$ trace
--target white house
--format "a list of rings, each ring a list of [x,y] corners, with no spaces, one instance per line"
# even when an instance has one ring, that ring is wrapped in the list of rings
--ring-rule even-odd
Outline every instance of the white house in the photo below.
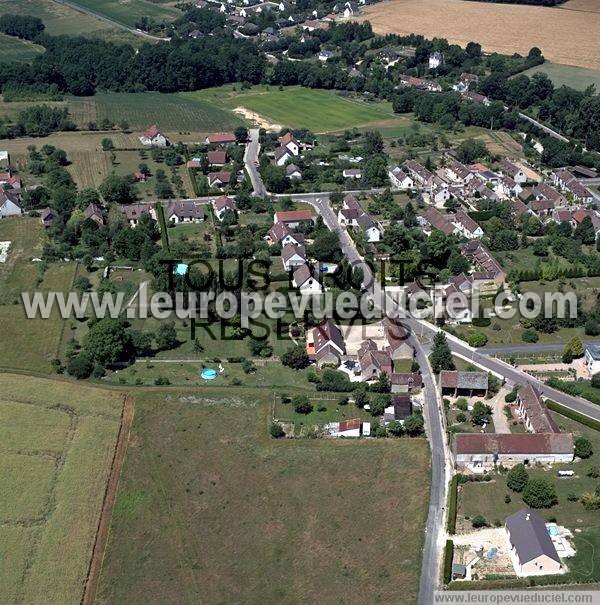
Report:
[[[388,168],[388,176],[390,180],[392,187],[405,190],[414,188],[414,183],[413,179],[404,172],[397,164]]]
[[[320,294],[322,291],[322,287],[318,280],[311,274],[310,267],[305,264],[297,267],[294,271],[292,281],[294,287],[298,288],[302,294]]]
[[[302,175],[301,170],[294,164],[292,163],[286,166],[286,177],[291,180],[302,180]]]
[[[279,139],[280,146],[285,148],[294,156],[298,156],[300,152],[300,144],[298,140],[288,131],[284,136]]]
[[[9,191],[0,190],[0,218],[3,218],[13,216],[18,216],[22,214],[22,209],[19,202],[18,194],[9,190]]]
[[[165,218],[169,221],[176,224],[183,222],[186,223],[199,223],[204,221],[204,211],[201,206],[197,206],[193,201],[177,201],[170,203],[165,213]]]
[[[468,239],[482,238],[484,233],[483,230],[476,221],[472,219],[469,215],[462,211],[458,211],[455,215],[454,220],[451,221],[459,230],[461,235],[462,235]]]
[[[289,161],[293,158],[293,154],[289,151],[287,147],[281,146],[275,150],[274,155],[275,162],[277,166],[283,166]]]
[[[149,146],[153,146],[164,147],[168,145],[168,140],[158,129],[156,125],[153,125],[142,134],[139,138],[140,142],[144,145]]]
[[[306,264],[306,253],[303,245],[286,244],[282,249],[281,256],[284,269],[287,271],[296,267]]]
[[[600,345],[592,344],[585,347],[585,364],[590,376],[600,373]]]
[[[362,173],[361,169],[344,169],[342,173],[343,177],[345,178],[358,179],[362,178]]]
[[[437,69],[443,62],[443,54],[437,51],[436,51],[430,55],[428,62],[429,68],[430,70]]]
[[[499,162],[502,172],[506,175],[510,177],[517,183],[521,184],[527,182],[527,177],[521,168],[509,160],[505,158]]]

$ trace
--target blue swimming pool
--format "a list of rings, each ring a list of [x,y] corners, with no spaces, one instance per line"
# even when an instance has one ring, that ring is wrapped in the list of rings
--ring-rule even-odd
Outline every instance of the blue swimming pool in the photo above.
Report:
[[[183,276],[187,274],[188,270],[188,265],[184,263],[180,263],[175,266],[174,272],[176,275]]]
[[[559,535],[559,531],[557,526],[552,525],[547,527],[547,530],[550,536],[555,536]]]
[[[216,378],[218,374],[216,370],[211,368],[206,368],[201,371],[201,377],[206,380],[212,380]]]

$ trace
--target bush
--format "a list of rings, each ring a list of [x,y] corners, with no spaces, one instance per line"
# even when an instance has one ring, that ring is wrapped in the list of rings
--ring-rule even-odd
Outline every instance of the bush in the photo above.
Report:
[[[86,379],[91,375],[94,368],[94,364],[88,353],[83,352],[71,358],[67,364],[67,372],[72,376],[78,379]]]
[[[574,451],[576,456],[580,458],[585,459],[591,457],[593,453],[591,441],[585,437],[580,436],[575,440],[574,445],[575,446]]]
[[[271,437],[277,439],[281,438],[285,436],[285,433],[281,425],[278,423],[273,422],[270,427],[270,433]]]
[[[281,357],[281,363],[285,366],[298,370],[305,368],[310,364],[310,360],[304,348],[298,346],[294,346],[287,350]]]
[[[547,479],[541,478],[536,478],[528,481],[523,492],[523,501],[532,508],[549,508],[557,503],[558,501],[554,484]]]
[[[344,373],[333,369],[328,368],[323,371],[321,378],[317,386],[317,390],[322,391],[345,392],[353,391],[353,385],[350,381],[349,377]]]
[[[546,405],[549,409],[597,431],[600,431],[600,421],[588,417],[553,401],[547,400]]]
[[[456,421],[459,423],[463,423],[466,422],[467,418],[467,417],[463,412],[459,412],[456,417]]]
[[[534,343],[538,342],[539,338],[538,334],[535,330],[531,329],[525,329],[522,333],[521,337],[523,341],[523,342],[530,343]]]
[[[460,475],[454,475],[450,481],[449,494],[448,509],[447,530],[450,535],[455,534],[456,528],[457,500],[459,479]]]
[[[446,585],[450,583],[452,578],[452,568],[454,549],[454,544],[451,539],[447,539],[446,542],[444,557],[443,577],[443,581]]]
[[[292,399],[292,403],[296,412],[304,415],[310,414],[313,410],[313,406],[312,404],[306,395],[297,395]]]
[[[467,336],[467,340],[468,344],[472,347],[483,347],[487,343],[488,339],[484,333],[480,332],[475,332]]]
[[[457,408],[462,411],[466,411],[468,408],[468,404],[467,400],[463,397],[461,397],[457,399],[456,404]]]
[[[514,391],[512,391],[506,395],[505,398],[505,402],[507,403],[511,403],[515,402],[517,397],[517,393]]]
[[[522,464],[517,464],[508,472],[507,479],[507,487],[512,490],[516,492],[522,492],[527,484],[529,477],[524,465]]]
[[[508,494],[506,494],[504,500],[505,504],[510,504],[511,502],[511,496]]]
[[[158,386],[170,385],[170,381],[167,377],[159,376],[155,379],[154,383],[157,387]]]
[[[249,360],[244,360],[242,364],[242,368],[245,374],[250,374],[255,372],[256,370],[256,366]]]
[[[479,528],[483,527],[488,526],[488,523],[486,519],[481,515],[477,515],[472,518],[471,522],[473,527],[475,528]]]

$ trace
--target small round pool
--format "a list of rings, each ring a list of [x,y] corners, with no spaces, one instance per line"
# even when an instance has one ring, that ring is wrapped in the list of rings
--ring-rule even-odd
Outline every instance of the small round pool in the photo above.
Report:
[[[218,374],[216,370],[211,368],[204,368],[201,373],[201,377],[206,380],[212,380],[216,378]]]
[[[184,263],[178,263],[174,269],[174,273],[179,276],[184,276],[187,274],[188,270],[188,265]]]

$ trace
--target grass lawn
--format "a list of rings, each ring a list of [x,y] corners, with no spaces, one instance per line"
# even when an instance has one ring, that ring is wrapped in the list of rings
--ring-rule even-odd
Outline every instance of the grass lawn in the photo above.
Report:
[[[0,465],[0,514],[3,521],[0,527],[0,590],[3,602],[50,603],[72,603],[80,601],[96,532],[99,514],[120,422],[122,395],[79,384],[0,373],[0,442],[3,456]]]
[[[297,128],[307,128],[316,133],[325,132],[370,125],[393,125],[402,119],[392,112],[390,103],[370,103],[350,97],[344,97],[331,91],[298,87],[287,87],[282,90],[261,86],[245,90],[236,90],[231,86],[227,86],[189,93],[181,93],[184,97],[211,102],[231,110],[240,107],[255,113],[273,125]]]
[[[180,11],[169,5],[163,2],[154,2],[146,0],[128,0],[124,1],[114,0],[71,0],[73,4],[90,10],[131,27],[135,27],[136,22],[145,15],[158,21],[171,21],[181,15]]]
[[[44,48],[31,42],[11,36],[0,34],[0,55],[3,61],[10,62],[31,62],[35,57],[44,52]]]
[[[234,390],[243,387],[262,387],[276,390],[285,394],[290,387],[314,392],[314,387],[307,379],[307,369],[298,372],[282,366],[276,362],[268,362],[262,366],[257,366],[255,371],[249,374],[244,374],[241,363],[230,363],[224,360],[220,362],[215,362],[209,359],[198,359],[197,363],[188,361],[169,363],[152,360],[148,361],[140,361],[125,369],[110,374],[103,380],[116,384],[126,384],[132,386],[152,386],[158,376],[167,378],[172,385],[187,386],[206,386],[207,382],[201,378],[200,373],[204,367],[219,369],[219,363],[225,368],[224,372],[219,374],[217,378],[210,383],[212,387],[227,387]],[[195,354],[188,357],[193,359]]]
[[[597,91],[600,87],[600,70],[546,62],[543,64],[532,68],[522,73],[530,77],[535,73],[546,73],[552,81],[556,88],[564,85],[579,90],[584,90],[593,83],[596,87]]]
[[[600,464],[600,433],[558,414],[551,412],[562,431],[573,432],[575,437],[582,435],[587,437],[592,443],[594,452],[591,458],[575,463],[563,465],[554,465],[549,471],[542,468],[532,468],[528,470],[530,478],[543,477],[550,479],[556,487],[559,503],[550,509],[543,509],[538,512],[546,519],[554,517],[558,523],[572,529],[598,526],[598,511],[585,511],[580,502],[570,502],[567,498],[568,493],[574,493],[580,496],[586,492],[593,492],[598,483],[598,479],[587,477],[586,472],[592,466]],[[460,520],[467,516],[472,517],[477,514],[482,514],[490,523],[498,519],[503,523],[505,518],[525,506],[520,495],[508,489],[506,485],[506,475],[495,474],[493,482],[476,482],[463,484],[460,488],[458,514]],[[577,477],[569,478],[558,478],[556,472],[561,469],[574,469]],[[511,495],[511,502],[506,504],[504,500],[506,494]]]
[[[412,603],[416,602],[429,483],[428,450],[425,440],[380,440],[362,441],[304,440],[272,441],[267,434],[271,395],[266,391],[224,391],[207,387],[201,391],[146,391],[137,397],[134,425],[120,485],[97,599],[97,603],[113,603],[131,600],[160,602],[255,603],[363,603],[366,595],[374,602]]]
[[[332,398],[320,400],[310,398],[313,405],[313,411],[309,414],[301,414],[296,412],[291,402],[283,403],[280,398],[277,399],[274,409],[274,418],[283,422],[291,422],[297,427],[319,425],[358,418],[365,422],[378,423],[379,418],[373,417],[369,412],[357,407],[352,403],[340,406],[339,401],[344,395],[343,393],[316,393],[315,397],[323,396]]]
[[[137,45],[141,43],[142,39],[124,30],[110,25],[98,18],[81,12],[73,8],[52,0],[18,0],[18,14],[25,15],[31,15],[42,19],[46,27],[45,32],[51,35],[73,35],[96,36],[113,42],[127,42]],[[0,0],[0,14],[15,12],[15,0]]]

